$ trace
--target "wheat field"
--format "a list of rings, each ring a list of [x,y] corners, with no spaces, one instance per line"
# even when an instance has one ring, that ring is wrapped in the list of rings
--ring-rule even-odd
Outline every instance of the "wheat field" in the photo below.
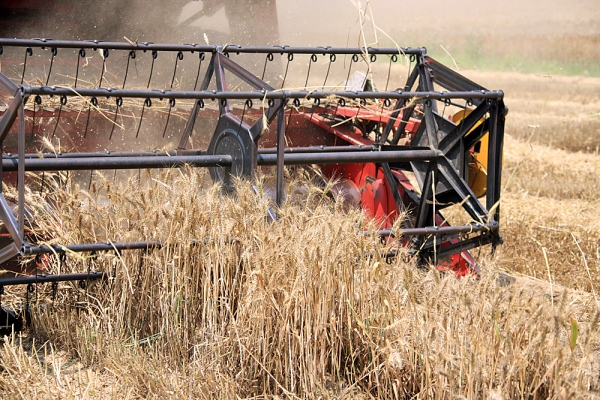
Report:
[[[110,177],[96,179],[88,191],[73,182],[55,190],[60,210],[44,219],[44,229],[53,229],[59,239],[68,242],[100,240],[109,232],[113,240],[161,239],[166,247],[146,253],[106,254],[95,260],[72,258],[60,267],[62,272],[109,268],[117,278],[85,288],[63,283],[55,294],[50,287],[41,287],[30,297],[32,326],[25,334],[3,339],[0,384],[3,397],[46,398],[415,398],[593,398],[600,395],[600,310],[598,300],[600,273],[597,174],[600,157],[594,146],[595,132],[564,129],[577,121],[586,127],[597,125],[599,79],[533,76],[510,73],[466,71],[475,80],[505,88],[511,109],[507,122],[501,227],[505,242],[492,258],[487,249],[474,254],[482,264],[482,277],[461,279],[422,269],[398,259],[391,264],[377,257],[385,248],[374,236],[359,233],[376,228],[357,210],[350,210],[326,196],[326,190],[291,178],[288,191],[297,193],[282,208],[276,224],[264,218],[270,205],[264,180],[258,182],[258,196],[249,184],[241,182],[237,197],[222,196],[201,171],[179,170],[149,174],[143,190],[132,190],[137,184],[119,185]],[[17,289],[2,297],[4,303],[22,304],[27,295]],[[561,93],[561,101],[543,100],[547,91]],[[501,274],[516,276],[516,281],[506,286]],[[577,138],[590,137],[590,145],[583,150]],[[575,83],[585,90],[568,95]]]
[[[49,265],[50,272],[110,271],[111,279],[82,286],[62,282],[55,291],[48,285],[38,285],[32,294],[23,287],[6,288],[1,305],[30,309],[28,330],[0,339],[0,398],[129,399],[145,398],[254,399],[308,398],[313,399],[452,399],[600,399],[600,92],[599,76],[546,73],[542,66],[526,73],[518,66],[511,68],[512,52],[498,44],[520,32],[502,32],[488,56],[511,61],[465,70],[472,55],[453,54],[464,75],[490,89],[503,89],[509,109],[506,128],[500,228],[504,241],[493,256],[487,247],[472,253],[482,266],[482,278],[457,278],[430,268],[419,268],[401,256],[389,263],[379,255],[388,250],[373,233],[378,228],[360,212],[330,198],[326,188],[316,186],[288,170],[288,200],[278,211],[279,221],[267,220],[269,177],[259,177],[256,186],[240,181],[236,196],[224,196],[203,171],[189,169],[149,172],[120,182],[98,174],[89,188],[71,177],[58,178],[51,194],[59,206],[52,214],[40,209],[39,231],[52,232],[56,243],[140,240],[161,240],[163,248],[146,251],[72,256]],[[536,32],[515,47],[523,54],[535,48],[537,59],[554,61],[554,46],[565,46],[584,65],[598,65],[596,33],[566,36],[558,42],[544,32]],[[469,36],[462,36],[450,50],[469,45]],[[34,190],[28,194],[30,202],[41,201]],[[446,17],[435,13],[438,23]],[[570,15],[565,25],[577,19]]]
[[[485,269],[480,280],[442,275],[435,270],[421,270],[399,258],[390,264],[376,255],[386,250],[375,235],[363,235],[361,231],[376,229],[358,210],[350,210],[327,197],[323,189],[293,180],[289,188],[300,193],[281,208],[279,221],[271,222],[265,218],[270,203],[241,181],[237,197],[224,197],[216,187],[200,190],[206,177],[197,171],[170,171],[152,178],[145,190],[122,189],[108,179],[89,189],[59,193],[60,215],[48,218],[44,230],[54,225],[58,236],[67,241],[86,240],[111,232],[115,240],[160,237],[165,247],[143,254],[104,255],[95,260],[69,258],[60,271],[111,266],[115,279],[84,288],[63,283],[54,294],[49,287],[40,287],[29,296],[32,324],[28,333],[5,338],[2,348],[0,387],[6,397],[45,398],[235,398],[410,398],[482,398],[583,398],[598,390],[600,366],[599,309],[594,295],[577,284],[586,273],[576,266],[563,277],[553,262],[550,281],[532,277],[530,270],[510,263],[510,250],[503,249],[494,259],[479,257]],[[505,287],[497,275],[499,270],[519,275],[517,281]],[[506,243],[506,247],[536,253],[535,245]],[[111,198],[111,202],[89,203],[89,197]],[[24,294],[11,292],[17,302]],[[544,263],[532,257],[527,263]],[[536,220],[527,228],[535,230]],[[190,238],[205,238],[191,243]]]

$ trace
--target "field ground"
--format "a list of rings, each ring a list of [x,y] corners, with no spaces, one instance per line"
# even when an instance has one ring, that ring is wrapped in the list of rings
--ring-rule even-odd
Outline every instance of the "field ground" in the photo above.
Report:
[[[548,279],[548,267],[557,282],[591,292],[600,286],[600,219],[596,216],[600,205],[600,155],[599,151],[600,141],[600,78],[523,75],[511,73],[472,73],[473,80],[495,87],[503,88],[510,111],[507,119],[505,151],[503,217],[505,244],[499,252],[498,264],[506,269],[544,279]]]

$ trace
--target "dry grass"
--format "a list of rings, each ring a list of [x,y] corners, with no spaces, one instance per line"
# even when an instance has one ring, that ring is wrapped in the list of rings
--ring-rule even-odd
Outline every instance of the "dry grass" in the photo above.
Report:
[[[591,202],[590,208],[595,208],[594,204],[600,200],[600,182],[598,175],[600,168],[600,158],[597,154],[575,153],[563,150],[515,140],[512,136],[508,136],[505,143],[504,162],[506,172],[504,178],[505,188],[508,193],[515,194],[521,194],[525,193],[533,196],[559,200],[566,200],[573,199]],[[563,210],[568,213],[570,206]]]
[[[498,265],[511,272],[548,280],[548,267],[551,272],[552,280],[568,287],[584,290],[590,293],[600,290],[600,227],[597,216],[598,203],[579,200],[557,200],[520,194],[505,197],[503,207],[502,234],[506,242],[499,250]]]
[[[67,264],[51,266],[62,271],[95,268],[113,271],[115,279],[83,289],[62,283],[53,301],[51,288],[39,288],[32,298],[32,327],[27,338],[7,338],[2,348],[0,390],[4,396],[47,398],[61,397],[200,398],[260,397],[345,398],[445,398],[584,397],[599,389],[600,356],[599,311],[589,295],[571,290],[518,284],[503,288],[495,284],[494,262],[488,261],[482,280],[460,279],[419,270],[398,260],[390,266],[377,257],[365,258],[365,254],[384,250],[376,238],[359,234],[363,228],[373,229],[358,211],[349,211],[327,198],[320,189],[296,183],[303,201],[291,201],[280,210],[280,221],[273,223],[264,218],[270,201],[255,195],[249,184],[242,185],[236,197],[224,197],[214,188],[203,191],[203,176],[193,171],[173,170],[147,181],[143,191],[131,184],[125,189],[112,184],[111,180],[98,181],[88,194],[75,186],[61,201],[62,226],[56,228],[63,240],[105,240],[105,231],[115,240],[160,238],[166,247],[144,254],[133,252],[101,256],[97,260],[69,258]],[[88,199],[111,199],[107,202],[92,202]]]
[[[505,161],[502,233],[507,243],[500,249],[498,262],[501,267],[511,271],[547,280],[550,271],[551,279],[569,287],[598,293],[600,285],[600,230],[597,213],[599,202],[600,182],[598,178],[600,159],[597,149],[598,111],[600,105],[596,94],[600,84],[600,80],[589,78],[546,77],[499,73],[483,78],[491,86],[493,82],[506,88],[507,102],[511,108],[507,121],[504,161]]]
[[[598,133],[600,126],[600,79],[596,78],[541,75],[529,75],[513,73],[486,73],[474,71],[469,71],[464,73],[475,81],[490,89],[502,89],[506,96],[505,100],[510,110],[507,120],[507,132],[514,138],[572,152],[582,152],[599,154],[600,140]]]

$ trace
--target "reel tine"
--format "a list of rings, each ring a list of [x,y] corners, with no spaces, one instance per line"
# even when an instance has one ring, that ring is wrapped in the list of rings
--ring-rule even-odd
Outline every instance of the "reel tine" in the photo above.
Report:
[[[27,47],[25,52],[25,56],[24,60],[22,73],[21,80],[21,85],[23,85],[24,81],[25,72],[26,72],[28,56],[32,56],[33,55],[33,51],[31,47]]]
[[[178,61],[183,60],[184,56],[184,55],[182,51],[179,51],[176,56],[174,69],[170,86],[170,89],[173,89],[173,87],[175,79],[178,66]]]
[[[94,170],[90,170],[90,175],[88,183],[88,192],[90,189],[92,184],[92,180],[94,172]]]
[[[157,60],[158,55],[158,51],[154,50],[153,50],[151,54],[152,60],[149,76],[147,84],[147,88],[150,88],[150,84],[152,79],[154,68],[156,58]]]
[[[244,105],[238,128],[238,135],[239,135],[243,124],[246,110],[247,107],[250,108],[252,107],[252,101],[249,99],[247,99],[244,103]]]
[[[292,112],[297,103],[294,101],[292,106],[289,107],[289,112],[287,120],[287,122],[285,125],[285,130],[283,130],[287,133],[289,125],[290,125],[292,116]],[[296,98],[295,100],[297,100]]]
[[[119,114],[119,110],[123,103],[123,99],[119,96],[116,100],[116,107],[112,123],[112,126],[109,138],[109,141],[112,140],[113,135],[115,128],[117,125],[117,118]]]
[[[34,293],[35,289],[34,284],[32,283],[28,283],[26,289],[26,303],[25,308],[26,312],[29,312],[30,310],[30,293]]]
[[[86,139],[89,126],[90,117],[91,111],[91,104],[92,103],[88,104],[88,109],[87,113],[85,129],[84,128],[84,133],[83,137]]]
[[[272,53],[268,53],[266,57],[265,56],[265,61],[263,71],[261,76],[261,80],[264,81],[265,75],[268,62],[273,61],[274,57]]]
[[[330,54],[328,66],[326,74],[322,88],[322,90],[326,90],[325,89],[330,72],[332,63],[335,62],[336,59],[336,55],[334,54]]]
[[[129,55],[127,57],[127,62],[124,77],[122,87],[122,89],[125,89],[126,82],[127,80],[130,63],[130,62],[133,58],[134,61],[136,57],[136,53],[135,50],[131,50],[129,53]]]
[[[51,50],[51,59],[47,77],[46,82],[46,86],[48,86],[50,78],[52,71],[53,66],[55,57],[57,54],[57,49],[56,47],[52,47]]]
[[[199,58],[199,62],[198,66],[197,73],[193,90],[196,91],[199,80],[202,64],[202,62],[205,58],[205,54],[204,52],[200,52]]]
[[[310,58],[307,71],[306,79],[305,83],[304,88],[307,88],[310,75],[311,67],[314,60],[316,63],[317,58],[316,54],[312,54],[310,57]]]
[[[54,310],[56,298],[58,290],[58,286],[59,288],[58,282],[52,282],[51,286],[52,290],[52,307]]]
[[[137,139],[139,136],[140,131],[143,119],[144,119],[144,115],[146,107],[151,107],[152,103],[150,99],[148,98],[146,99],[145,99],[143,104],[139,122],[135,138]]]
[[[107,49],[101,49],[100,52],[101,52],[101,56],[103,60],[101,72],[99,81],[98,88],[101,88],[105,71],[106,71],[106,62],[109,55],[109,50]]]
[[[52,134],[52,138],[54,138],[60,121],[61,119],[61,115],[64,103],[65,105],[67,101],[67,98],[65,97],[61,97],[61,99],[57,117],[56,116],[56,121]]]
[[[395,55],[391,55],[393,56],[389,56],[389,61],[388,70],[385,88],[385,91],[388,91],[390,79],[391,77],[391,71],[392,63],[396,61],[392,61],[395,60],[397,60],[397,56]]]
[[[170,119],[172,110],[176,103],[174,98],[170,98],[168,102],[169,102],[169,108],[165,125],[162,136],[163,138],[167,135],[166,134]]]
[[[35,132],[36,112],[36,105],[40,104],[41,105],[42,100],[40,96],[39,95],[34,98],[33,106],[32,119],[32,126],[30,140],[34,141],[35,136]]]
[[[76,72],[75,77],[74,88],[77,88],[78,81],[80,69],[80,60],[86,56],[86,52],[85,49],[81,48],[78,53],[77,57]]]
[[[286,79],[288,74],[289,66],[290,62],[293,60],[294,56],[294,54],[292,53],[288,53],[287,57],[287,61],[284,75],[283,80],[281,85],[281,89],[283,89],[285,86]]]
[[[351,57],[350,65],[349,63],[349,65],[347,77],[344,90],[348,90],[347,85],[350,78],[353,62],[356,60],[354,59],[358,60],[358,56],[356,54]]]
[[[184,58],[183,52],[179,51],[175,59],[175,63],[172,77],[170,85],[170,89],[173,89],[174,82],[175,80],[178,67],[178,62]],[[162,137],[165,138],[171,115],[172,109],[175,105],[175,99],[170,97],[169,102],[169,107],[167,117],[163,131]],[[149,86],[151,77],[154,64],[154,61],[157,57],[158,53],[153,52],[152,56],[153,58],[151,73],[148,83],[148,88]]]

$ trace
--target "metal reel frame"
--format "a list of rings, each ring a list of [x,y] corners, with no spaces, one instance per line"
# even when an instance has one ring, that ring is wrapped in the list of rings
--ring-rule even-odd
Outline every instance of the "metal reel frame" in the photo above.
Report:
[[[0,90],[8,104],[0,119],[0,146],[3,150],[2,181],[8,172],[17,172],[17,205],[15,211],[0,192],[0,217],[11,240],[0,252],[0,264],[27,255],[79,252],[116,251],[161,248],[161,242],[67,244],[47,247],[31,243],[26,233],[25,173],[29,171],[58,171],[163,168],[190,166],[210,168],[213,179],[220,182],[229,190],[233,190],[231,176],[253,177],[258,167],[276,165],[276,201],[279,206],[283,200],[283,173],[285,165],[310,165],[351,166],[372,165],[375,171],[381,171],[396,213],[407,209],[412,216],[403,228],[394,232],[384,229],[378,233],[382,236],[404,237],[416,253],[430,259],[463,254],[469,249],[491,243],[494,247],[502,241],[498,227],[504,120],[507,111],[501,91],[487,90],[428,57],[424,48],[368,48],[217,46],[46,40],[42,39],[0,39],[0,48],[24,52],[26,59],[41,49],[52,49],[51,62],[70,49],[79,52],[75,76],[79,76],[81,59],[87,51],[101,51],[104,64],[109,55],[120,51],[128,56],[122,89],[104,87],[101,74],[98,88],[76,87],[31,86],[16,82],[0,73]],[[29,99],[33,99],[33,108],[43,98],[54,97],[60,98],[59,120],[62,107],[74,96],[86,98],[92,104],[99,98],[115,99],[116,103],[115,121],[125,99],[140,99],[148,109],[154,99],[168,99],[170,115],[178,100],[194,100],[176,150],[167,151],[110,151],[73,154],[37,154],[26,149],[26,116]],[[319,55],[328,56],[330,65],[340,55],[374,62],[377,56],[387,56],[391,61],[405,56],[413,65],[404,88],[390,91],[298,90],[275,89],[234,61],[235,54],[265,54],[265,65],[276,53],[287,57],[288,63],[298,56],[309,57],[309,68]],[[366,139],[363,131],[353,137],[341,128],[325,122],[318,114],[334,107],[339,112],[347,103],[358,102],[357,116],[367,101],[379,103],[387,123],[380,120],[377,140]],[[152,53],[152,66],[160,53],[174,56],[173,80],[169,89],[125,89],[130,61],[139,53]],[[484,206],[468,185],[468,152],[485,135],[489,136],[487,190]],[[286,140],[298,133],[286,124],[286,110],[323,131],[333,135],[336,143],[333,147],[316,143],[297,149],[286,147]],[[192,90],[172,90],[179,61],[189,54],[199,54],[200,66],[207,55],[210,59],[201,84]],[[205,101],[218,101],[219,121],[206,150],[187,148]],[[234,100],[262,102],[261,116],[251,125],[231,112],[229,103]],[[450,227],[438,214],[448,204],[460,204],[472,220],[469,224]],[[439,105],[456,105],[473,111],[457,125],[445,119]],[[245,83],[249,90],[232,90],[227,86],[229,73]],[[9,139],[17,139],[16,155],[3,152]],[[414,173],[419,187],[410,186],[403,178],[406,173]],[[301,101],[314,103],[307,112],[292,112],[292,107],[298,110]],[[0,280],[0,286],[25,283],[7,278]],[[407,145],[399,145],[400,140],[409,130],[411,138]],[[276,128],[265,137],[268,128],[277,118]],[[66,280],[73,278],[65,275],[51,279]],[[90,279],[98,279],[107,275],[99,273]],[[413,120],[415,113],[421,113],[416,124]],[[271,143],[274,147],[264,148],[263,143]],[[208,89],[213,82],[217,90]]]

